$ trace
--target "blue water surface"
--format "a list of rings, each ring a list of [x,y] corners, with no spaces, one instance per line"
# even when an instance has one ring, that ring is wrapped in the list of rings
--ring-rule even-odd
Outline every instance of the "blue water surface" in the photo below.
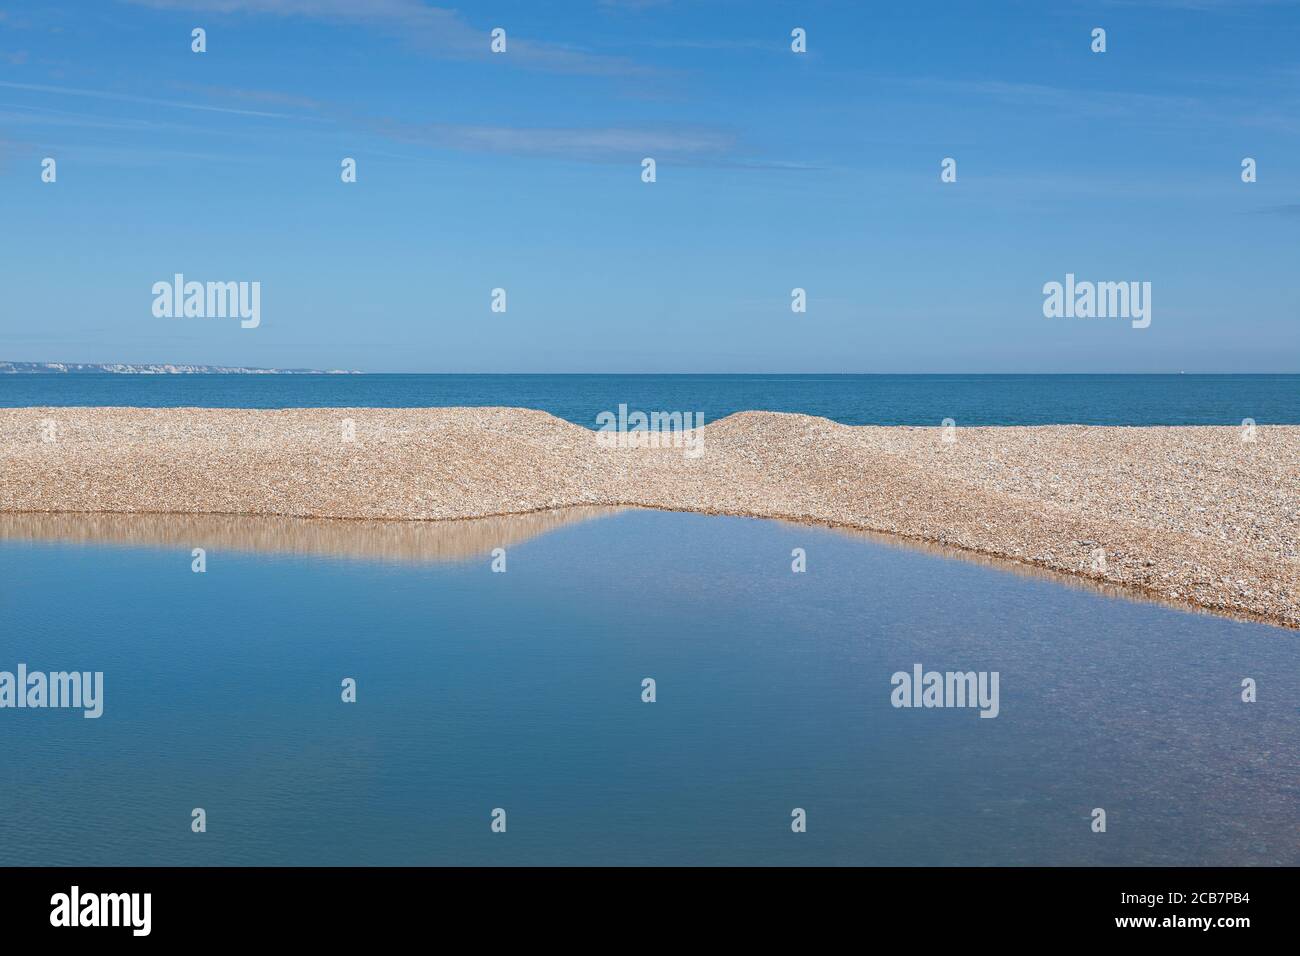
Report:
[[[0,406],[295,407],[381,407],[514,406],[540,409],[577,424],[595,428],[597,415],[627,405],[630,410],[701,413],[708,422],[745,409],[792,412],[826,417],[844,424],[937,425],[949,417],[962,426],[1066,424],[1117,425],[1239,425],[1247,417],[1261,424],[1300,424],[1300,375],[388,375],[216,375],[33,374],[0,376]]]
[[[190,546],[9,539],[0,542],[0,667],[105,672],[105,715],[91,721],[72,711],[0,710],[0,864],[1300,864],[1300,678],[1295,631],[1170,608],[859,536],[770,521],[631,510],[562,526],[507,548],[507,572],[494,574],[486,547],[456,561],[293,554],[210,546],[205,574],[192,573]],[[1000,715],[986,720],[970,709],[893,708],[891,675],[919,663],[927,669],[1000,672]],[[208,832],[191,833],[192,808],[207,810]],[[358,702],[340,700],[342,678],[356,678]],[[507,810],[507,832],[490,832],[492,809]],[[1241,702],[1244,677],[1258,682],[1258,702]],[[792,549],[806,549],[807,572],[791,572]],[[791,832],[793,809],[807,811],[807,833]],[[1092,810],[1106,809],[1107,832],[1092,832]],[[641,701],[645,677],[657,681],[657,701]]]

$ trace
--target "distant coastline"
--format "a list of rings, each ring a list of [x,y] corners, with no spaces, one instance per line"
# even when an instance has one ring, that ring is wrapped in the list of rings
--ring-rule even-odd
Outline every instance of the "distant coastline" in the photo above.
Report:
[[[324,370],[297,368],[290,369],[181,364],[69,363],[45,362],[14,362],[0,361],[0,374],[93,374],[98,373],[152,375],[195,374],[363,374],[357,371],[336,369]]]

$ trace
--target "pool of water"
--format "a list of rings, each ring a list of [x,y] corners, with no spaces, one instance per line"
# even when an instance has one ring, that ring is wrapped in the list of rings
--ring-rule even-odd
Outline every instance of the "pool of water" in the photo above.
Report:
[[[398,523],[164,517],[4,516],[0,529],[0,669],[103,671],[103,716],[85,720],[78,710],[0,709],[0,864],[1300,864],[1300,672],[1295,631],[1165,607],[865,537],[771,521],[634,510],[587,510],[482,522]],[[999,673],[998,716],[987,720],[971,707],[893,707],[893,674],[923,670]],[[206,810],[207,832],[191,832],[191,810]],[[206,548],[206,572],[192,572],[192,548]],[[356,703],[341,700],[343,678],[356,680]],[[1241,701],[1244,678],[1257,682],[1257,702]],[[493,572],[492,548],[505,548],[505,573]],[[791,831],[794,809],[806,811],[806,832]],[[1106,810],[1106,832],[1093,832],[1093,809]],[[806,572],[792,572],[793,549],[806,552]],[[506,832],[492,832],[495,808],[506,810]],[[655,679],[655,702],[642,701],[644,678]]]

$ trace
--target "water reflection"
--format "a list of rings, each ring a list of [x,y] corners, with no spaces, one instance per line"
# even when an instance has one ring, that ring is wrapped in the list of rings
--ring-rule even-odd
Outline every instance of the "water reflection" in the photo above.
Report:
[[[104,544],[160,548],[207,548],[259,553],[276,553],[401,562],[457,562],[485,557],[496,547],[507,548],[565,526],[614,514],[623,509],[600,507],[577,507],[523,514],[439,521],[393,521],[230,515],[171,514],[41,513],[0,513],[0,540],[59,542],[67,544]]]
[[[522,514],[428,521],[365,520],[255,515],[79,513],[0,513],[0,540],[190,549],[198,546],[236,551],[401,562],[457,562],[486,558],[495,547],[507,548],[570,525],[633,510],[658,510],[618,506],[574,506]],[[859,529],[817,525],[830,533],[950,559],[966,561],[1006,572],[1131,601],[1143,601],[1197,614],[1278,623],[1246,614],[1202,608],[1142,591],[936,543]],[[796,528],[808,525],[780,519],[765,519]]]
[[[819,526],[833,534],[863,540],[888,547],[905,549],[952,560],[961,560],[1026,578],[1049,581],[1056,584],[1113,598],[1154,604],[1192,614],[1264,623],[1278,628],[1286,625],[1264,616],[1223,609],[1208,608],[1172,599],[1134,587],[1128,587],[1108,581],[1071,574],[998,556],[968,550],[945,544],[867,530],[835,526]],[[782,522],[799,527],[798,522]]]

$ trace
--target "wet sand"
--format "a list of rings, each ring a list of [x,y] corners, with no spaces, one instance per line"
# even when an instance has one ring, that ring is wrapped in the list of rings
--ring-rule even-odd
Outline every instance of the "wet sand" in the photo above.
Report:
[[[602,446],[602,436],[539,411],[500,408],[239,410],[235,409],[24,408],[0,410],[0,512],[265,515],[378,520],[468,519],[575,506],[633,506],[787,519],[881,532],[1085,577],[1168,600],[1300,627],[1300,426],[1260,426],[1249,443],[1238,427],[1105,427],[1071,426],[963,428],[851,427],[804,415],[746,412],[706,425],[680,444],[642,433],[627,447]],[[636,447],[658,438],[670,447]]]

